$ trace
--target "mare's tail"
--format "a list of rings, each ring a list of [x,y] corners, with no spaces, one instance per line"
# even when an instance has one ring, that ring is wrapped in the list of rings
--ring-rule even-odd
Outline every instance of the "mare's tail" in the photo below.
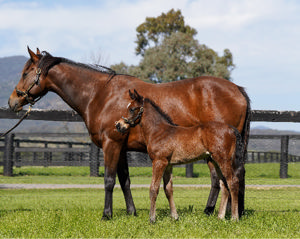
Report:
[[[247,148],[249,140],[250,129],[251,113],[250,99],[247,94],[244,88],[242,87],[238,87],[238,88],[243,96],[244,96],[247,103],[245,120],[244,123],[243,129],[241,133],[241,141],[242,146],[239,146],[236,150],[236,160],[240,159],[241,163],[238,169],[239,185],[238,206],[239,214],[240,218],[242,216],[244,212],[245,196],[245,169],[244,165],[247,159]]]
[[[235,135],[236,141],[235,147],[235,151],[232,153],[235,154],[231,157],[234,158],[235,167],[239,169],[244,166],[244,143],[242,135],[239,132],[236,128],[232,127],[233,130]]]
[[[249,140],[250,129],[251,113],[250,99],[245,90],[243,87],[238,86],[238,88],[242,94],[245,98],[247,103],[246,114],[246,115],[242,132],[241,133],[242,140],[243,144],[243,163],[245,163],[247,159],[247,148]]]

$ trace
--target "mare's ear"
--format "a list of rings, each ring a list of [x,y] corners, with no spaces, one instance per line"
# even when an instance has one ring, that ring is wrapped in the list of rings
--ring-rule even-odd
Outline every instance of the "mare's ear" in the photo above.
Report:
[[[29,47],[27,45],[28,51],[28,52],[32,61],[32,62],[36,63],[39,59],[37,55],[32,51],[31,51]]]
[[[41,54],[39,48],[37,48],[37,53],[35,54],[40,55]]]

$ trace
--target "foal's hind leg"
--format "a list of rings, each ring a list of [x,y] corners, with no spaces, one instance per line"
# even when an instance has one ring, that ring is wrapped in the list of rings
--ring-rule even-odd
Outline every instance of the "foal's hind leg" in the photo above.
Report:
[[[168,165],[165,171],[163,176],[164,186],[164,190],[167,198],[169,202],[170,208],[171,217],[175,219],[176,220],[178,219],[178,215],[176,209],[174,200],[173,195],[173,189],[172,172],[172,165]]]
[[[225,218],[226,210],[229,194],[229,193],[228,189],[227,189],[222,181],[223,180],[220,180],[221,190],[221,199],[219,211],[218,217],[219,219],[223,219]]]
[[[209,196],[206,207],[204,211],[207,215],[211,215],[214,211],[215,207],[218,197],[220,189],[219,178],[215,169],[213,165],[209,160],[207,163],[210,170],[211,178],[211,188]]]
[[[230,189],[231,199],[231,219],[234,220],[239,220],[239,209],[238,211],[239,203],[239,181],[238,177],[234,176],[233,175],[232,181],[229,185]]]
[[[156,212],[156,201],[158,194],[160,186],[161,179],[166,168],[168,164],[168,163],[167,159],[159,160],[161,159],[154,159],[152,163],[152,172],[153,170],[152,177],[152,181],[150,187],[150,222],[153,223],[155,222]]]

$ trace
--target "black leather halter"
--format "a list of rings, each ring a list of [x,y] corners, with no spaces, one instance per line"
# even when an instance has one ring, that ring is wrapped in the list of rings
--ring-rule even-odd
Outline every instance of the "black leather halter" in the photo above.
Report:
[[[140,121],[140,120],[144,111],[143,105],[142,107],[140,107],[138,114],[132,119],[126,118],[122,116],[123,119],[125,123],[130,125],[130,127],[134,127],[141,122]],[[135,121],[139,120],[138,121],[138,122]]]
[[[15,86],[16,93],[20,96],[24,96],[28,103],[31,103],[29,104],[33,105],[43,97],[41,96],[39,96],[39,97],[35,99],[31,99],[30,96],[31,96],[30,91],[35,85],[36,85],[40,86],[40,82],[41,68],[37,68],[36,73],[36,77],[34,81],[30,84],[26,91],[22,91],[16,88]]]

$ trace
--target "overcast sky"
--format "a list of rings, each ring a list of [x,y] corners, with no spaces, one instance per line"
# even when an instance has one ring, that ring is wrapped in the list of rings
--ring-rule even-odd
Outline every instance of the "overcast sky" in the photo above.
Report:
[[[0,57],[16,55],[27,55],[27,45],[34,49],[38,47],[42,50],[46,50],[55,56],[62,56],[76,61],[90,62],[93,54],[101,57],[101,63],[108,66],[122,61],[128,64],[138,64],[140,58],[135,55],[136,27],[144,21],[146,17],[155,17],[173,8],[181,10],[187,24],[196,29],[198,33],[196,37],[201,44],[205,44],[221,54],[226,47],[233,53],[236,69],[232,72],[233,82],[246,88],[252,102],[252,109],[283,110],[289,110],[300,111],[300,4],[299,0],[133,0],[46,0],[42,1],[24,0],[9,1],[5,0],[0,0]],[[300,123],[256,123],[252,125],[263,125],[277,129],[295,129],[300,131]]]

